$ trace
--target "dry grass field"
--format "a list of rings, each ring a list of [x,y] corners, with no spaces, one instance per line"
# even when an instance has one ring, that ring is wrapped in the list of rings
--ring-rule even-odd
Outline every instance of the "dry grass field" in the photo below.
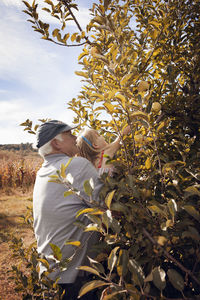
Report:
[[[22,222],[21,217],[25,215],[28,207],[32,205],[31,200],[31,191],[27,192],[25,195],[19,191],[13,191],[13,195],[7,195],[3,193],[0,196],[0,254],[0,267],[1,271],[0,276],[0,299],[5,300],[15,300],[22,299],[19,293],[15,293],[14,288],[15,286],[13,281],[8,279],[11,274],[8,272],[12,269],[12,265],[18,264],[16,258],[12,257],[12,251],[9,246],[11,234],[23,238],[24,244],[28,247],[34,240],[34,236],[32,231],[29,226]]]
[[[14,290],[15,286],[14,281],[8,279],[11,275],[10,270],[12,269],[12,265],[16,265],[20,263],[12,255],[12,250],[9,248],[11,237],[14,233],[14,235],[23,239],[24,245],[28,247],[34,240],[34,236],[32,231],[29,226],[24,223],[22,219],[26,214],[28,209],[27,208],[32,206],[32,190],[37,170],[42,160],[34,153],[28,153],[0,150],[0,254],[0,299],[5,300],[15,300],[22,299],[22,296]]]

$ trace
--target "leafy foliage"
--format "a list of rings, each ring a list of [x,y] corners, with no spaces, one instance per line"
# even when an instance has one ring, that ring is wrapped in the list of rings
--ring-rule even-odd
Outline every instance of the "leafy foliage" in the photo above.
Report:
[[[62,299],[62,292],[57,283],[52,282],[48,277],[48,274],[53,270],[49,270],[49,266],[48,262],[45,258],[41,258],[37,252],[36,242],[31,243],[27,249],[24,244],[23,239],[13,234],[9,236],[9,246],[12,251],[12,254],[16,261],[16,264],[12,266],[9,279],[15,282],[15,291],[19,292],[24,300],[31,299],[38,299],[36,300],[45,299]],[[25,216],[24,217],[23,223],[27,225],[32,229],[33,223],[32,209],[33,208],[29,207]],[[40,278],[39,275],[39,269],[38,261],[46,266],[48,271]]]
[[[200,254],[199,250],[200,234],[200,192],[199,188],[200,176],[199,162],[200,94],[199,65],[200,60],[199,49],[200,34],[199,11],[199,0],[179,0],[162,1],[152,0],[140,1],[99,0],[99,4],[94,3],[91,9],[92,18],[87,27],[88,39],[78,59],[82,70],[75,73],[83,78],[84,85],[78,97],[70,102],[69,106],[77,115],[74,122],[83,126],[87,125],[105,134],[108,141],[113,139],[113,132],[119,134],[127,122],[131,127],[131,135],[123,138],[121,150],[113,161],[116,171],[114,177],[102,176],[105,184],[101,197],[106,200],[106,208],[93,208],[84,212],[92,222],[90,228],[85,230],[95,230],[101,232],[102,238],[98,246],[99,254],[95,261],[91,261],[91,268],[84,269],[97,275],[97,281],[86,284],[80,291],[81,296],[92,288],[102,287],[101,300],[112,299],[190,298],[194,299],[200,295]],[[65,1],[58,1],[59,9],[69,9]],[[91,196],[92,190],[87,181],[84,188]],[[47,32],[43,25],[41,32],[44,38],[49,39]],[[54,31],[53,35],[59,40],[59,31]],[[33,17],[34,6],[29,11]]]

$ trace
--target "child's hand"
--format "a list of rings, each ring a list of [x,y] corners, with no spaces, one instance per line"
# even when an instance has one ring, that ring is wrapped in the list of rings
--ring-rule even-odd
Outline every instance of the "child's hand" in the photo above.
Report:
[[[123,129],[122,134],[123,135],[128,135],[129,134],[131,130],[130,125],[128,125]]]

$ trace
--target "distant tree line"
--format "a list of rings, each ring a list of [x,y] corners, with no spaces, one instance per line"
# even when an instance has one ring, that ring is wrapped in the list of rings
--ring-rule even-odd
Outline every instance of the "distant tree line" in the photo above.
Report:
[[[31,151],[36,152],[36,149],[33,148],[31,143],[22,143],[20,144],[0,144],[0,150],[16,151]]]

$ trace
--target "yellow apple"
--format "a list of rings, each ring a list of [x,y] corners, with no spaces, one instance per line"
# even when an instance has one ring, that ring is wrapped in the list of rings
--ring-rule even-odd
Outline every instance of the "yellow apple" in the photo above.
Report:
[[[147,91],[149,88],[149,83],[145,81],[141,81],[138,86],[138,91],[141,92]]]
[[[98,47],[92,47],[90,51],[90,53],[93,57],[97,54],[99,54],[99,52],[97,48]]]
[[[161,109],[161,104],[158,102],[153,102],[151,110],[154,112],[158,113]]]
[[[136,143],[142,143],[144,140],[144,136],[141,134],[136,134],[138,135],[134,135],[134,139]]]

